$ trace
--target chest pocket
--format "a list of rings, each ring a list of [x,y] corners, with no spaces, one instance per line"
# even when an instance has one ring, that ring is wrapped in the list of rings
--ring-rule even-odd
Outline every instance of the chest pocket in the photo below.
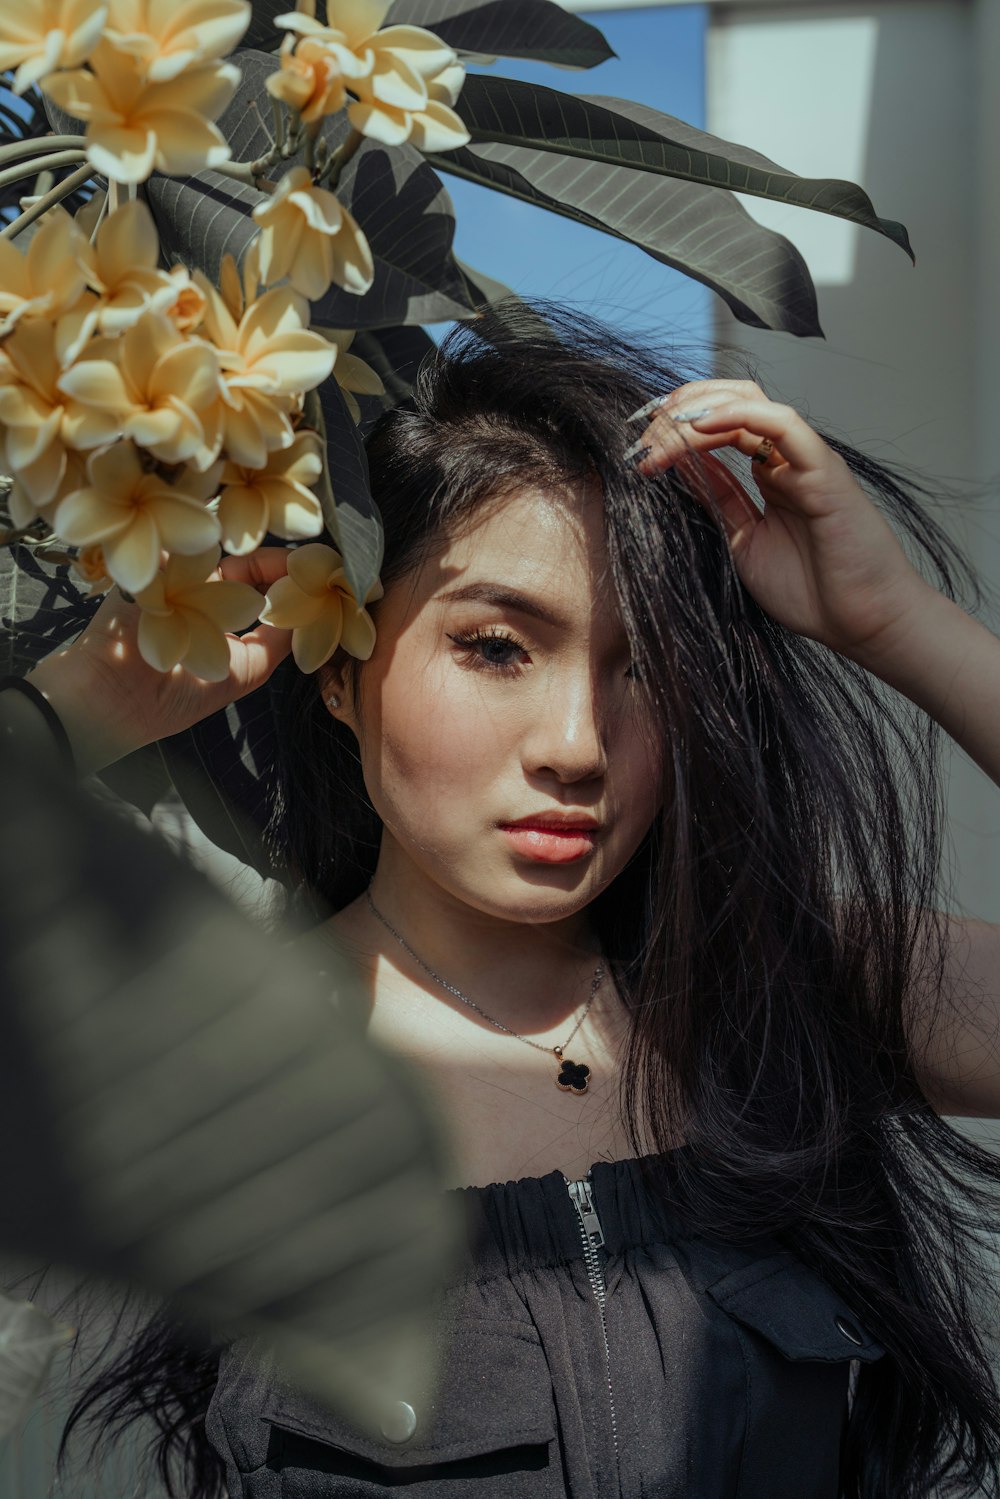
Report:
[[[705,1288],[715,1304],[746,1327],[761,1335],[788,1360],[835,1362],[856,1359],[869,1363],[885,1355],[885,1347],[874,1339],[845,1300],[805,1264],[785,1251],[730,1272]]]
[[[728,1317],[740,1351],[743,1371],[739,1395],[731,1401],[727,1431],[739,1476],[735,1491],[736,1499],[835,1499],[840,1493],[840,1456],[845,1426],[849,1417],[852,1377],[860,1364],[873,1363],[887,1353],[844,1298],[800,1259],[783,1250],[730,1271],[703,1287],[710,1299]]]
[[[451,1337],[437,1395],[424,1414],[419,1402],[401,1402],[388,1413],[382,1434],[373,1436],[299,1394],[273,1390],[260,1413],[273,1429],[267,1465],[280,1479],[276,1492],[286,1499],[369,1499],[387,1488],[418,1484],[422,1499],[459,1493],[470,1480],[489,1481],[490,1499],[526,1499],[564,1493],[558,1449],[552,1388],[546,1358],[537,1338],[502,1327],[465,1324]]]

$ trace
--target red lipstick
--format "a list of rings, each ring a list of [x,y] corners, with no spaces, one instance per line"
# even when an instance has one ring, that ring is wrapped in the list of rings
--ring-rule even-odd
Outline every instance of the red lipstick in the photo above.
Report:
[[[576,861],[592,851],[599,822],[589,814],[559,810],[530,815],[516,821],[499,824],[501,830],[516,853],[532,861],[559,864]]]

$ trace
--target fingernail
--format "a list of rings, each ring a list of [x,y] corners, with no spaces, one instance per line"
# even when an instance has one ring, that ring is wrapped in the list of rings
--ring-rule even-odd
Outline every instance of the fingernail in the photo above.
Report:
[[[668,414],[673,422],[691,422],[711,414],[712,408],[701,409],[684,411]]]
[[[630,422],[641,419],[649,415],[670,400],[672,392],[668,392],[667,394],[658,396],[652,399],[629,416],[625,421]]]
[[[651,446],[642,444],[641,439],[629,447],[622,455],[623,461],[629,461],[638,462],[647,454],[651,451]]]

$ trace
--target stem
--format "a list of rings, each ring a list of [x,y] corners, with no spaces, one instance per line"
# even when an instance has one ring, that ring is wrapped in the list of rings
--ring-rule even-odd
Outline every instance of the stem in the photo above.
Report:
[[[266,193],[273,193],[276,187],[275,183],[260,175],[272,163],[265,157],[254,163],[244,162],[227,162],[214,166],[210,170]]]
[[[0,148],[0,165],[17,160],[22,157],[53,151],[60,151],[73,148],[81,149],[82,135],[54,135],[50,136],[17,141]]]
[[[87,162],[21,214],[0,232],[0,239],[13,239],[57,202],[71,194],[89,178],[95,174],[91,164]]]
[[[67,150],[32,158],[0,171],[0,187],[24,177],[35,175],[42,171],[54,170],[59,167],[73,165],[85,159],[85,152],[78,148],[74,150]]]
[[[287,115],[277,98],[269,95],[271,104],[274,126],[274,147],[280,151],[283,146],[286,135]]]
[[[335,191],[344,169],[356,153],[361,145],[364,138],[361,132],[352,130],[339,149],[334,153],[326,173],[328,186],[331,191]]]
[[[90,244],[95,245],[98,232],[109,210],[110,196],[110,191],[106,192],[90,237]]]

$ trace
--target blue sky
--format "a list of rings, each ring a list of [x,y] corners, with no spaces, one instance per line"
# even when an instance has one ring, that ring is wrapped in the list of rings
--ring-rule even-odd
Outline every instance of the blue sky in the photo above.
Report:
[[[643,251],[530,205],[442,174],[455,206],[457,221],[455,249],[460,258],[525,295],[545,296],[578,305],[620,327],[661,339],[672,337],[700,342],[710,340],[712,292],[649,257]],[[589,71],[572,71],[500,58],[488,71],[546,85],[565,92],[616,95],[646,103],[699,127],[705,127],[705,47],[707,6],[687,5],[591,12],[584,16],[602,31],[619,57]],[[430,331],[441,337],[449,325],[441,324]]]

